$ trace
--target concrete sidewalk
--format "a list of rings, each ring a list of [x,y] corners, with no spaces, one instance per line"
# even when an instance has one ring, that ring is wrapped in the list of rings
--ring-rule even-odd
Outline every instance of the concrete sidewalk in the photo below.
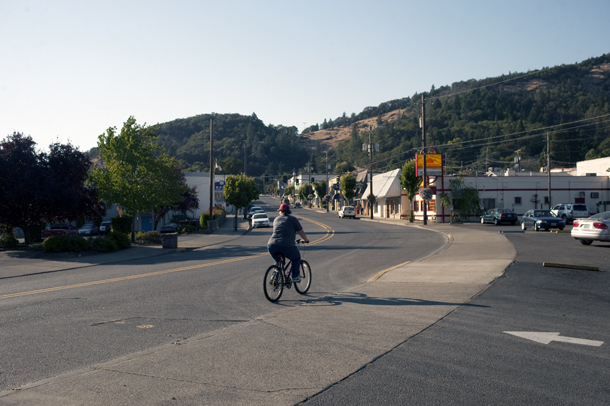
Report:
[[[139,259],[176,253],[177,249],[165,249],[160,245],[140,246],[136,245],[131,248],[107,254],[81,255],[74,253],[55,253],[31,252],[16,250],[8,250],[0,251],[0,279],[42,273],[58,272],[59,271],[100,265],[126,262]],[[178,236],[178,251],[214,246],[238,238],[250,230],[249,221],[238,218],[237,230],[234,232],[234,217],[230,216],[220,228],[211,234],[195,233]]]
[[[447,244],[437,252],[421,260],[401,265],[381,273],[366,283],[344,292],[328,292],[312,295],[298,307],[292,307],[252,321],[191,338],[177,344],[167,345],[29,385],[18,390],[0,393],[0,405],[15,405],[266,405],[270,404],[291,405],[310,397],[361,369],[467,302],[503,272],[517,254],[503,235],[484,231],[464,225],[432,224],[425,227],[447,235]]]

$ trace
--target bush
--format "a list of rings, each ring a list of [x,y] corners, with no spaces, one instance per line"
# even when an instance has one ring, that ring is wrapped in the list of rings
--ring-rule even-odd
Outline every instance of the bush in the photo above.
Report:
[[[196,227],[192,225],[182,225],[179,230],[179,234],[189,233],[192,232],[196,231]]]
[[[11,247],[15,247],[19,245],[19,241],[11,231],[4,231],[0,236],[0,247],[5,248]]]
[[[112,225],[112,230],[115,230],[125,234],[130,234],[131,232],[132,223],[133,217],[125,215],[121,217],[116,216],[111,219]]]
[[[119,231],[115,231],[114,228],[112,231],[107,234],[104,238],[104,240],[109,240],[114,241],[117,245],[119,250],[120,249],[126,249],[131,247],[131,243],[128,235]]]
[[[200,217],[200,225],[202,229],[208,229],[208,227],[207,223],[210,217],[209,212],[209,208],[207,211],[202,213]],[[225,211],[224,207],[218,205],[213,208],[213,220],[215,220],[221,216]]]
[[[88,240],[82,237],[74,235],[61,235],[59,236],[52,236],[45,239],[43,243],[43,247],[44,251],[49,252],[78,252],[91,249],[92,247]]]
[[[162,240],[161,235],[158,231],[149,231],[147,232],[137,232],[135,236],[136,240],[150,241],[159,242]]]
[[[105,238],[101,239],[100,240],[100,244],[98,250],[103,253],[107,253],[119,251],[120,249],[116,241],[111,239]]]

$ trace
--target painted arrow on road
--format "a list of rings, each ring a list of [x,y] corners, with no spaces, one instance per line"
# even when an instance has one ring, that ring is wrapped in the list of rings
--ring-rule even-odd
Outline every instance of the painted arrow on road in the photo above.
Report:
[[[503,332],[509,334],[533,341],[544,344],[548,344],[554,341],[583,345],[592,346],[601,346],[605,342],[600,341],[576,338],[572,337],[560,336],[560,332],[525,332],[507,331]]]

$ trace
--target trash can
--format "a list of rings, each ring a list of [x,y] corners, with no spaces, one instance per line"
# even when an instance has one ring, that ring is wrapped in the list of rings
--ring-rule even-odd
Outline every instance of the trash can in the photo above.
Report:
[[[178,234],[176,233],[163,233],[162,235],[161,233],[162,239],[162,248],[177,249],[178,245]]]

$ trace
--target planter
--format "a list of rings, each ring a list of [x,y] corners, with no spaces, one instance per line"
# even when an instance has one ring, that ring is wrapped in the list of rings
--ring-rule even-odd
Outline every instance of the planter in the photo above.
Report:
[[[178,234],[176,233],[165,233],[161,235],[162,237],[162,248],[177,249],[178,245]]]

